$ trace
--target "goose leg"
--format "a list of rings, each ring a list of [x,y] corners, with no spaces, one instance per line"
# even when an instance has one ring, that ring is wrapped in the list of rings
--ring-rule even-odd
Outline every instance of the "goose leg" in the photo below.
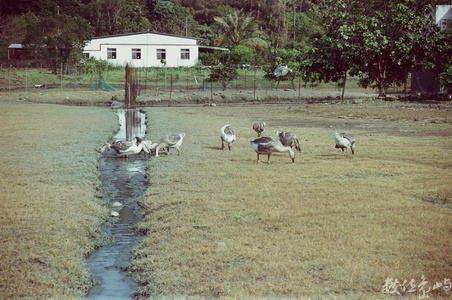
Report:
[[[225,148],[224,142],[222,139],[222,145],[221,150],[224,150]]]
[[[266,154],[268,155],[267,165],[268,164],[270,164],[270,159],[271,153]]]
[[[257,163],[259,163],[259,153],[257,153]]]

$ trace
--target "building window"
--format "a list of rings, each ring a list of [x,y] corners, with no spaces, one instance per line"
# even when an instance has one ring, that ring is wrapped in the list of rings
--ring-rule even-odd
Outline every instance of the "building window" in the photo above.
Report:
[[[90,53],[84,53],[85,58],[88,59],[90,58]]]
[[[157,49],[157,59],[160,60],[166,60],[166,49]]]
[[[141,49],[132,49],[132,59],[141,59]]]
[[[110,59],[116,59],[117,55],[116,57],[117,54],[116,53],[116,48],[107,48],[107,58]]]
[[[190,59],[190,49],[181,49],[181,59],[185,60]]]

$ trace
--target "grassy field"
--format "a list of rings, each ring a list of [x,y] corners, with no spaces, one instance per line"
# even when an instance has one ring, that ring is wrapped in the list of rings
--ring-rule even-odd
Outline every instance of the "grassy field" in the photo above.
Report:
[[[147,234],[141,245],[135,249],[133,265],[142,286],[137,294],[144,298],[169,298],[177,297],[241,299],[263,298],[360,299],[385,298],[383,286],[387,277],[405,284],[406,292],[410,289],[409,282],[415,280],[415,291],[404,293],[410,298],[417,299],[425,291],[433,298],[452,297],[452,292],[439,288],[431,291],[435,282],[448,283],[452,278],[452,220],[452,121],[450,104],[438,105],[375,101],[364,105],[340,104],[257,105],[169,108],[145,108],[148,118],[148,137],[154,140],[167,133],[187,133],[179,157],[173,149],[170,155],[151,159],[149,163],[150,188],[142,200],[146,216],[139,229]],[[256,120],[267,121],[266,135],[273,135],[275,130],[296,132],[302,145],[302,153],[297,153],[295,163],[291,163],[287,154],[273,154],[271,164],[256,163],[256,156],[248,142],[257,136],[250,126]],[[355,156],[344,157],[334,146],[333,129],[353,133],[358,138]],[[238,135],[231,151],[220,151],[220,128],[228,122]],[[422,288],[422,275],[428,283]]]
[[[0,248],[0,299],[83,299],[91,284],[90,274],[87,265],[87,257],[99,243],[100,227],[108,217],[108,212],[100,198],[97,164],[98,153],[94,150],[109,138],[118,126],[115,115],[106,109],[71,107],[41,104],[17,104],[0,102],[0,117],[2,129],[0,135],[2,154],[0,161],[0,240],[2,244]]]
[[[138,228],[146,237],[134,251],[133,268],[140,284],[137,296],[143,298],[207,298],[244,299],[262,298],[361,299],[388,298],[383,289],[386,278],[397,279],[408,291],[412,279],[416,285],[414,292],[406,292],[407,298],[418,299],[425,290],[431,298],[451,298],[452,292],[443,290],[452,279],[452,220],[452,115],[452,103],[421,104],[364,100],[362,104],[335,103],[262,105],[249,104],[181,107],[144,107],[148,120],[148,138],[155,140],[167,133],[186,133],[179,157],[173,149],[170,155],[149,159],[148,175],[150,186],[141,200],[145,216]],[[118,125],[115,115],[105,108],[83,107],[28,103],[36,99],[23,92],[0,94],[1,139],[5,152],[0,161],[0,212],[0,234],[3,245],[0,249],[0,297],[10,299],[83,299],[91,283],[86,263],[87,256],[99,242],[99,228],[109,213],[99,199],[96,149],[116,131]],[[298,136],[303,147],[293,164],[286,154],[273,154],[271,164],[256,163],[256,155],[248,142],[257,136],[250,126],[256,120],[267,121],[266,135],[273,135],[274,131],[294,131]],[[352,133],[358,138],[355,156],[344,157],[335,147],[332,134],[335,129]],[[221,151],[220,128],[227,123],[231,125],[238,137],[231,151]],[[55,91],[47,102],[66,103],[65,98],[77,95]],[[108,97],[105,93],[92,92],[81,97],[88,101]],[[431,291],[436,282],[444,282],[444,286]],[[422,290],[422,278],[428,281]]]

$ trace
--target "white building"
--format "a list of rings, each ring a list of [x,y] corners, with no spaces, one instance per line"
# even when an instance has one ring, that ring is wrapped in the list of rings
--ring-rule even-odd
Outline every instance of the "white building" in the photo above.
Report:
[[[452,26],[452,5],[436,5],[434,16],[435,22],[441,29],[445,29],[449,26]]]
[[[151,32],[134,33],[120,34],[93,38],[84,48],[83,53],[88,57],[94,57],[98,59],[106,60],[114,65],[119,65],[124,66],[127,64],[132,67],[160,67],[164,66],[171,67],[189,67],[194,66],[198,63],[199,57],[199,50],[200,44],[206,39]],[[161,62],[165,61],[166,65]]]

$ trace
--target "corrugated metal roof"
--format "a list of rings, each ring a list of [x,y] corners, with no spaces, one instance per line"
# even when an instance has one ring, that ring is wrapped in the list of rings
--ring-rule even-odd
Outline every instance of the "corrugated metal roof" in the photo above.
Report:
[[[204,46],[200,45],[199,48],[200,49],[218,50],[221,51],[229,51],[229,49],[227,48],[220,47],[208,46]]]
[[[127,33],[104,36],[101,36],[93,37],[92,40],[97,39],[112,37],[124,36],[128,36],[146,34],[150,34],[167,36],[181,38],[198,40],[199,41],[204,41],[207,39],[201,38],[191,37],[178,35],[165,33],[161,33],[149,31],[145,31],[143,32]]]
[[[25,48],[25,45],[21,44],[12,44],[7,48],[10,49],[18,49]]]

